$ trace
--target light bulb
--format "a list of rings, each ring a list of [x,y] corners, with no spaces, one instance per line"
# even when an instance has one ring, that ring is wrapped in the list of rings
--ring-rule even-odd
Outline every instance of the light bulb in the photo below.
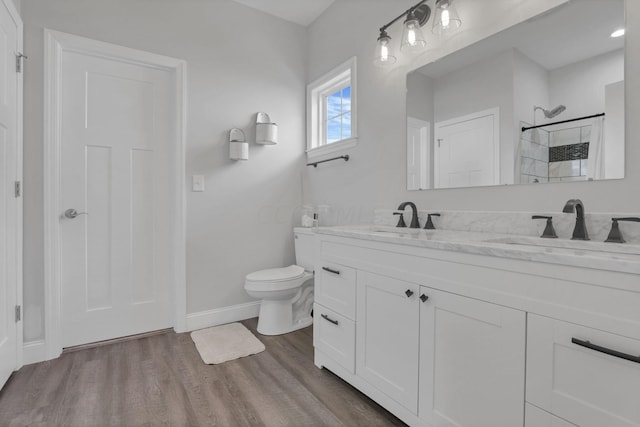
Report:
[[[441,20],[442,25],[443,29],[448,28],[450,24],[450,16],[449,11],[445,9],[445,10],[442,11]]]
[[[376,50],[374,60],[374,65],[380,67],[384,67],[392,65],[396,62],[396,57],[392,54],[389,46],[390,38],[383,29],[377,41]]]
[[[459,28],[461,25],[461,21],[456,11],[454,4],[453,5],[454,0],[436,0],[436,8],[435,17],[433,21],[432,32],[435,34],[444,34],[452,32]]]
[[[420,25],[418,21],[415,17],[411,11],[407,16],[407,18],[404,24],[404,29],[403,33],[401,46],[401,50],[417,51],[424,47],[427,44],[425,40],[420,29]]]
[[[407,41],[410,46],[415,46],[416,42],[416,38],[415,29],[411,27],[408,27],[407,30]]]

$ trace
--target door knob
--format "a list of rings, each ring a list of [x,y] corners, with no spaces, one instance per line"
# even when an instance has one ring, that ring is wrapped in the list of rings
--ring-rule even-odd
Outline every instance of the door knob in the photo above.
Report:
[[[80,215],[88,215],[88,213],[86,212],[78,212],[74,209],[70,208],[71,209],[67,209],[64,213],[64,215],[66,218],[73,219]]]

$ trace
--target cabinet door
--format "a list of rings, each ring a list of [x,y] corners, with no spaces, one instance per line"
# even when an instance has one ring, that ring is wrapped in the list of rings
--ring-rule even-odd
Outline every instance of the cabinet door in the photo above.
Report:
[[[417,413],[419,316],[418,293],[419,286],[383,276],[358,271],[357,285],[356,360],[356,374],[415,414]]]
[[[314,307],[313,338],[313,343],[315,348],[328,356],[341,365],[351,373],[355,373],[355,322],[315,302]]]
[[[316,266],[314,293],[314,297],[315,301],[336,312],[351,319],[355,319],[356,277],[356,270],[350,267],[321,260],[320,264]]]
[[[429,298],[420,304],[420,418],[432,426],[481,427],[511,427],[522,426],[524,417],[525,341],[526,316],[524,312],[428,288],[422,286],[420,294]]]
[[[624,359],[624,354],[637,358],[640,354],[640,341],[578,325],[536,315],[529,315],[527,334],[527,401],[545,410],[582,427],[640,427],[640,363]]]

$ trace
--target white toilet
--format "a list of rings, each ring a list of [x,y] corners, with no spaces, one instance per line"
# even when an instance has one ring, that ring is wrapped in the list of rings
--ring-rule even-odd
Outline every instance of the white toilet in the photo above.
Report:
[[[313,293],[314,245],[314,232],[308,228],[294,228],[294,240],[296,261],[297,265],[279,268],[256,271],[247,275],[244,286],[247,293],[251,296],[262,300],[260,308],[257,331],[264,335],[278,335],[294,331],[312,324]]]

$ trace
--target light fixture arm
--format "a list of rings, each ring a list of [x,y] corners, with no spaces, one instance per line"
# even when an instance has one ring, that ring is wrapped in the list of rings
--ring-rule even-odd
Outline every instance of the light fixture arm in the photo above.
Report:
[[[386,29],[393,24],[402,18],[413,12],[426,2],[428,0],[421,0],[416,4],[408,9],[404,12],[386,24],[380,27],[380,33],[386,33]],[[420,25],[424,25],[428,19],[430,15],[430,8],[425,5],[425,8],[418,18]]]

